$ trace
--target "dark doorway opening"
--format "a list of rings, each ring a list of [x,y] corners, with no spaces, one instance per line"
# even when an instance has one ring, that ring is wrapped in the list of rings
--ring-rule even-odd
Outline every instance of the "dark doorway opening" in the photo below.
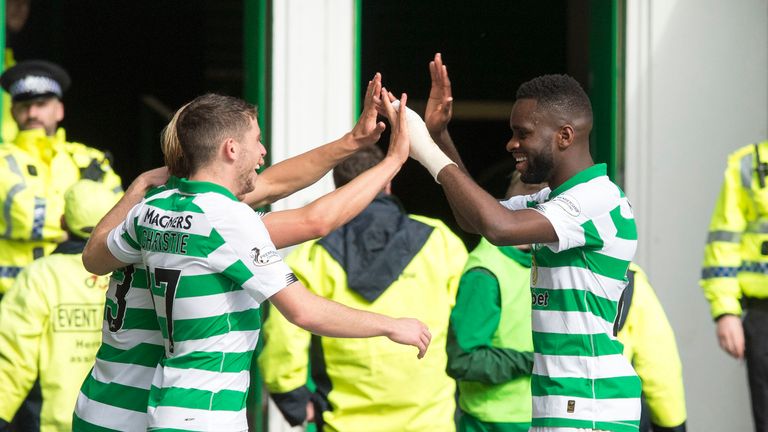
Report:
[[[441,52],[452,82],[454,101],[454,117],[449,126],[449,130],[471,175],[493,196],[503,198],[514,164],[504,146],[510,137],[509,116],[517,87],[535,76],[551,73],[569,73],[587,88],[588,74],[589,16],[586,1],[513,1],[483,0],[471,2],[460,2],[391,0],[387,2],[364,0],[362,4],[362,35],[361,84],[365,84],[376,71],[382,72],[385,85],[389,90],[408,93],[410,106],[422,115],[430,85],[427,65],[436,52]],[[471,248],[479,238],[461,231],[455,222],[441,188],[417,162],[410,160],[394,180],[393,189],[409,212],[443,219]]]

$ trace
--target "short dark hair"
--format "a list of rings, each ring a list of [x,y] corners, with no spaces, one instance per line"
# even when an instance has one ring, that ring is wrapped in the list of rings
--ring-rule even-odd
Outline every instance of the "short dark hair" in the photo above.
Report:
[[[217,145],[223,140],[229,137],[241,140],[253,121],[257,118],[257,111],[255,106],[241,99],[224,95],[210,93],[198,97],[178,110],[163,132],[162,147],[166,165],[171,175],[182,177],[187,177],[210,162],[217,150]]]
[[[384,156],[382,150],[375,146],[370,146],[360,150],[336,166],[333,171],[333,178],[336,188],[340,187],[348,183],[363,172],[376,165],[383,160]]]
[[[588,96],[581,86],[575,79],[568,75],[562,74],[552,74],[539,76],[524,83],[517,89],[516,99],[535,99],[538,103],[539,107],[549,111],[557,111],[563,113],[571,113],[585,115],[592,119],[592,107]]]

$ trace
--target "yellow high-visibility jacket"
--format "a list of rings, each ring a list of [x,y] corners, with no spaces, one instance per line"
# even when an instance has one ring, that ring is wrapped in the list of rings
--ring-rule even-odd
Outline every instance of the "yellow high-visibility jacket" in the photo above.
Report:
[[[729,156],[721,191],[713,212],[705,252],[700,284],[710,305],[713,319],[725,314],[741,315],[742,310],[740,302],[742,297],[768,298],[768,165],[765,169],[765,177],[762,186],[758,172],[758,158],[763,163],[768,162],[768,140],[758,144],[759,156],[755,151],[755,144],[746,145]]]
[[[300,281],[315,294],[355,308],[397,317],[415,317],[428,325],[433,337],[425,358],[418,360],[414,348],[397,344],[385,338],[317,338],[289,322],[272,306],[263,329],[265,347],[258,359],[266,386],[289,423],[298,425],[305,420],[307,400],[315,402],[316,421],[323,422],[325,431],[421,431],[454,431],[455,383],[446,373],[447,355],[445,350],[449,317],[455,298],[467,253],[462,241],[439,220],[409,214],[402,222],[414,229],[407,233],[401,230],[404,247],[388,248],[385,237],[370,235],[343,236],[347,240],[342,242],[338,231],[323,239],[302,244],[285,259]],[[396,267],[406,265],[402,271],[396,271],[394,280],[379,287],[385,289],[368,298],[370,291],[352,288],[357,284],[374,286],[391,266],[360,265],[362,250],[350,250],[348,241],[361,238],[369,250],[389,250],[377,256],[377,263],[386,262]],[[376,207],[378,199],[350,224],[369,225],[368,234],[374,233],[383,220],[369,218],[371,207]],[[306,386],[310,350],[312,354],[312,373],[318,389],[311,393]],[[419,247],[410,248],[407,243],[414,243]]]
[[[60,220],[64,210],[64,192],[74,183],[83,178],[101,181],[116,191],[121,190],[121,179],[113,170],[105,153],[78,143],[66,142],[64,129],[59,129],[55,136],[47,137],[42,129],[20,131],[13,143],[0,146],[0,296],[8,289],[21,269],[37,258],[50,254],[66,236],[62,229]]]
[[[18,132],[18,126],[12,116],[11,111],[11,106],[12,102],[10,94],[4,91],[0,91],[2,94],[2,109],[0,114],[2,123],[0,130],[3,143],[8,143],[14,140]],[[4,65],[5,71],[16,64],[13,51],[11,48],[5,48],[5,60]]]
[[[676,344],[674,333],[661,305],[643,270],[632,262],[629,269],[632,288],[626,288],[624,300],[629,302],[626,320],[617,337],[624,346],[624,354],[631,362],[642,382],[642,391],[650,412],[650,420],[654,425],[676,430],[686,421],[687,416],[685,402],[681,362]]]
[[[82,249],[84,242],[67,241],[53,254],[33,262],[23,270],[0,303],[0,407],[0,422],[10,422],[38,378],[43,402],[40,414],[40,432],[51,432],[71,430],[72,414],[81,384],[95,361],[95,355],[100,345],[105,295],[109,280],[108,276],[95,276],[85,270],[82,263]]]

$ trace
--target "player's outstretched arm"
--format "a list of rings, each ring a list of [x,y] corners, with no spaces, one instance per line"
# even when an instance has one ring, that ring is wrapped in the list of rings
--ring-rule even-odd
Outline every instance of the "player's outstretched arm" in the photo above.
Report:
[[[418,358],[423,358],[431,341],[431,334],[426,325],[418,320],[410,318],[394,318],[379,314],[351,308],[316,295],[307,290],[300,282],[295,282],[271,297],[270,302],[292,323],[311,332],[322,336],[333,337],[355,338],[385,336],[394,342],[418,348]]]
[[[454,165],[448,165],[438,173],[438,179],[453,210],[469,223],[474,231],[486,238],[495,245],[517,245],[537,243],[550,243],[558,241],[558,237],[550,221],[540,213],[532,209],[518,210],[510,210],[504,207],[493,197],[470,178],[467,174],[460,170]]]
[[[89,272],[99,275],[106,274],[127,264],[116,259],[107,247],[107,238],[111,230],[123,222],[129,211],[144,198],[145,194],[153,187],[163,185],[168,181],[169,175],[166,167],[161,167],[142,173],[130,185],[123,196],[117,203],[101,220],[94,229],[84,249],[82,259],[85,267]]]
[[[316,238],[322,237],[348,222],[366,208],[394,177],[408,157],[409,147],[408,129],[404,114],[400,114],[392,124],[392,130],[388,152],[381,162],[361,174],[345,185],[301,208],[270,213],[263,220],[273,242],[277,248],[281,248],[301,243]],[[401,103],[405,104],[407,96],[403,94]]]
[[[378,122],[374,99],[378,97],[381,90],[381,74],[376,73],[373,79],[369,81],[364,100],[363,110],[356,124],[352,130],[337,140],[278,163],[266,169],[258,176],[254,190],[245,197],[244,202],[253,207],[259,207],[279,200],[316,182],[335,166],[361,148],[373,145],[378,141],[385,128],[384,122]]]

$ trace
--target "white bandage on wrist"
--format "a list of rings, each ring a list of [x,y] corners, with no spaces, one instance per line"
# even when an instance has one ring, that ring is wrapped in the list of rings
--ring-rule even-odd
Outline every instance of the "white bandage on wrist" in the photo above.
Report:
[[[416,160],[423,165],[438,183],[437,177],[440,171],[448,165],[452,164],[456,165],[437,145],[432,139],[422,118],[410,108],[406,107],[406,117],[408,121],[408,126],[410,142],[410,157]],[[392,104],[395,109],[399,111],[400,102],[395,100]]]

